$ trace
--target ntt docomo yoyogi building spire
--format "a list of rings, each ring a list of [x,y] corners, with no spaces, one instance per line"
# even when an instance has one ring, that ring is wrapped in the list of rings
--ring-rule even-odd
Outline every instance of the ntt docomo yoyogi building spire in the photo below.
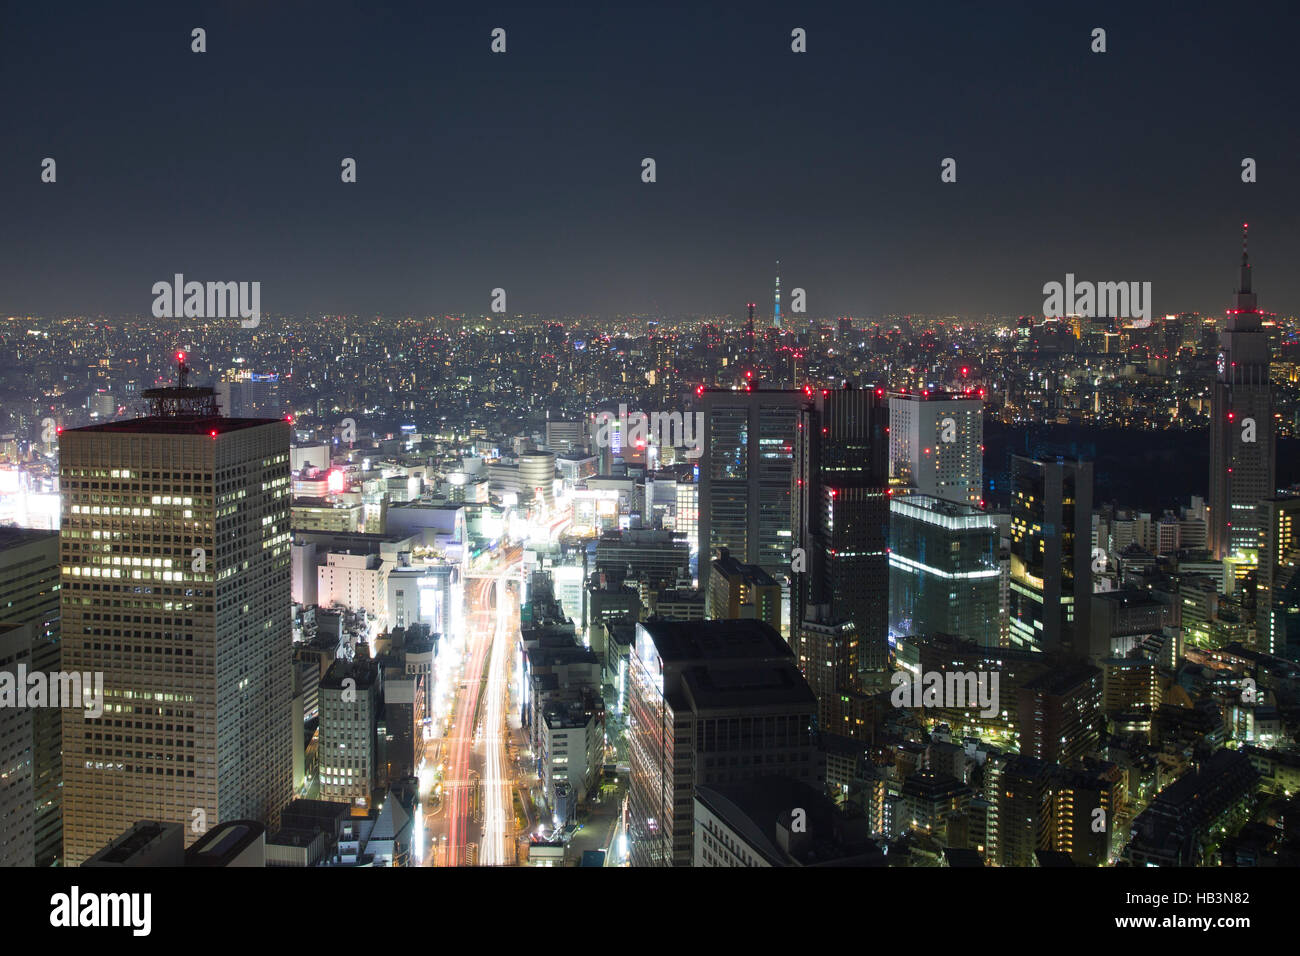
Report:
[[[1270,347],[1263,314],[1257,306],[1247,248],[1247,224],[1243,224],[1240,275],[1233,309],[1229,309],[1217,356],[1212,398],[1211,447],[1208,544],[1216,559],[1239,553],[1248,560],[1258,547],[1256,504],[1275,495],[1275,435],[1269,375]]]

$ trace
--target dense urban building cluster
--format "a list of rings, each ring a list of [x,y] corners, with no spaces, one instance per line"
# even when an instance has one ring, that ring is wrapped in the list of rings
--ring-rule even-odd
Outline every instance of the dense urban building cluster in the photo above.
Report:
[[[1300,499],[1277,452],[1300,428],[1296,324],[1259,310],[1244,248],[1234,304],[1223,319],[1185,312],[1149,320],[899,316],[829,321],[781,312],[778,278],[770,324],[720,317],[265,317],[254,331],[220,321],[7,317],[0,330],[0,768],[0,863],[13,866],[1143,866],[1250,866],[1300,863]],[[1205,466],[1180,501],[1140,461],[1107,456],[1114,433],[1169,437]]]

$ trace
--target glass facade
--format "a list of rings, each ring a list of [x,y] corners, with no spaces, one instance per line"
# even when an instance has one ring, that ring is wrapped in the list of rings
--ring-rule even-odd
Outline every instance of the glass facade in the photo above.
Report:
[[[891,503],[890,604],[890,628],[893,635],[923,635],[942,633],[966,637],[990,648],[999,645],[999,596],[998,533],[991,516],[965,506],[921,495],[897,499]]]

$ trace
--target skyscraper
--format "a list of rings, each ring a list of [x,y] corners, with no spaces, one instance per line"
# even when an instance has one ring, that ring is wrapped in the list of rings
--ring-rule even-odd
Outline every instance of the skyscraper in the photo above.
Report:
[[[1096,748],[1099,736],[1098,722],[1101,713],[1102,671],[1085,661],[1080,660],[1069,664],[1062,664],[1018,687],[1020,753],[1063,765],[1072,765]]]
[[[998,824],[998,859],[1003,867],[1034,867],[1037,851],[1050,850],[1052,834],[1052,806],[1053,784],[1057,770],[1055,765],[1030,755],[1018,755],[1011,758],[1002,771],[996,800]]]
[[[629,755],[631,767],[628,808],[633,866],[691,866],[693,854],[695,788],[753,780],[778,767],[786,775],[820,789],[825,783],[825,759],[815,745],[816,699],[794,661],[790,648],[773,629],[759,621],[722,620],[687,622],[658,621],[637,623],[630,663]]]
[[[50,674],[60,669],[59,534],[53,532],[0,527],[0,631],[7,625],[24,625],[26,645],[22,653],[30,670]],[[32,805],[27,807],[29,828],[34,824],[34,866],[51,866],[62,854],[62,794],[61,715],[57,708],[43,707],[32,710],[30,752],[32,780]],[[10,632],[10,643],[18,641],[19,628]]]
[[[699,485],[691,478],[679,478],[676,483],[675,496],[675,510],[673,518],[673,527],[674,531],[685,536],[688,542],[691,555],[697,558],[699,551]]]
[[[1093,474],[1091,462],[1060,458],[1048,461],[1012,456],[1011,473],[1010,635],[1013,645],[1031,650],[1052,651],[1072,649],[1076,655],[1087,654],[1092,588],[1091,522]]]
[[[1209,548],[1217,560],[1240,552],[1249,560],[1258,548],[1257,504],[1275,495],[1275,435],[1269,371],[1271,358],[1267,332],[1262,328],[1263,315],[1257,307],[1247,249],[1247,225],[1243,225],[1242,252],[1238,288],[1233,309],[1228,310],[1225,328],[1220,338],[1211,406],[1211,449],[1209,511]]]
[[[944,633],[968,637],[986,648],[999,646],[999,618],[1000,570],[998,557],[999,537],[992,515],[971,507],[924,495],[899,495],[892,498],[890,529],[890,629],[897,635]]]
[[[188,843],[219,821],[244,818],[273,823],[292,795],[289,422],[219,417],[210,389],[185,388],[183,362],[181,387],[146,392],[153,405],[151,416],[63,432],[61,443],[63,668],[103,672],[104,708],[98,719],[74,708],[63,711],[65,862],[76,866],[142,818],[184,824]]]
[[[704,421],[703,451],[699,464],[699,577],[701,590],[707,593],[712,561],[725,546],[742,563],[756,564],[780,581],[789,574],[793,540],[790,503],[798,409],[804,394],[796,390],[769,390],[751,386],[741,390],[707,389],[700,394]]]
[[[1257,573],[1256,648],[1268,654],[1289,657],[1289,645],[1300,645],[1300,557],[1300,496],[1265,500],[1257,506],[1257,522],[1259,530],[1259,560]]]
[[[978,398],[935,392],[890,396],[889,467],[891,476],[913,486],[922,494],[970,506],[980,506],[983,499],[983,403]]]
[[[887,472],[887,401],[883,389],[846,388],[821,390],[806,397],[798,428],[798,471],[795,479],[794,524],[807,571],[797,572],[793,616],[796,626],[805,619],[808,605],[826,605],[825,620],[853,622],[859,642],[859,662],[862,672],[882,672],[888,660],[888,571],[889,495]]]
[[[0,706],[0,840],[0,867],[30,867],[35,865],[34,760],[34,717],[43,709],[15,706],[6,701],[6,706]],[[30,624],[0,622],[0,679],[7,687],[27,688],[26,675],[34,670],[31,657],[32,629]]]
[[[371,808],[372,795],[379,785],[377,755],[377,726],[380,715],[380,700],[383,694],[382,672],[374,659],[336,660],[321,679],[319,687],[320,711],[319,750],[321,799],[348,803],[364,814]]]
[[[842,692],[857,691],[860,686],[858,653],[859,643],[855,627],[850,621],[822,620],[830,614],[824,606],[812,605],[807,608],[808,617],[798,623],[795,646],[800,668],[818,701],[818,730],[840,732],[843,728],[835,726],[833,717],[838,710],[838,697]]]
[[[781,303],[780,280],[780,261],[777,259],[776,270],[773,323],[773,328],[781,328]]]

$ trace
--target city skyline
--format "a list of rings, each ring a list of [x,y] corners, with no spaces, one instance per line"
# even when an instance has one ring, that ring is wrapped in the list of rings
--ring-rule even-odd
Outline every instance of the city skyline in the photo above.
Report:
[[[150,933],[267,887],[281,899],[309,869],[891,869],[901,882],[900,926],[963,910],[973,869],[1016,871],[1008,900],[1055,892],[1079,905],[1009,926],[1236,929],[1283,919],[1277,870],[1300,867],[1300,272],[1300,129],[1293,122],[1294,10],[1274,0],[1255,6],[909,5],[533,6],[171,4],[148,0],[125,9],[10,6],[0,19],[0,649],[0,872],[15,875],[18,922]],[[374,941],[402,903],[358,899],[333,909]],[[456,904],[474,891],[447,872],[397,878]],[[269,909],[300,946],[316,925]]]

